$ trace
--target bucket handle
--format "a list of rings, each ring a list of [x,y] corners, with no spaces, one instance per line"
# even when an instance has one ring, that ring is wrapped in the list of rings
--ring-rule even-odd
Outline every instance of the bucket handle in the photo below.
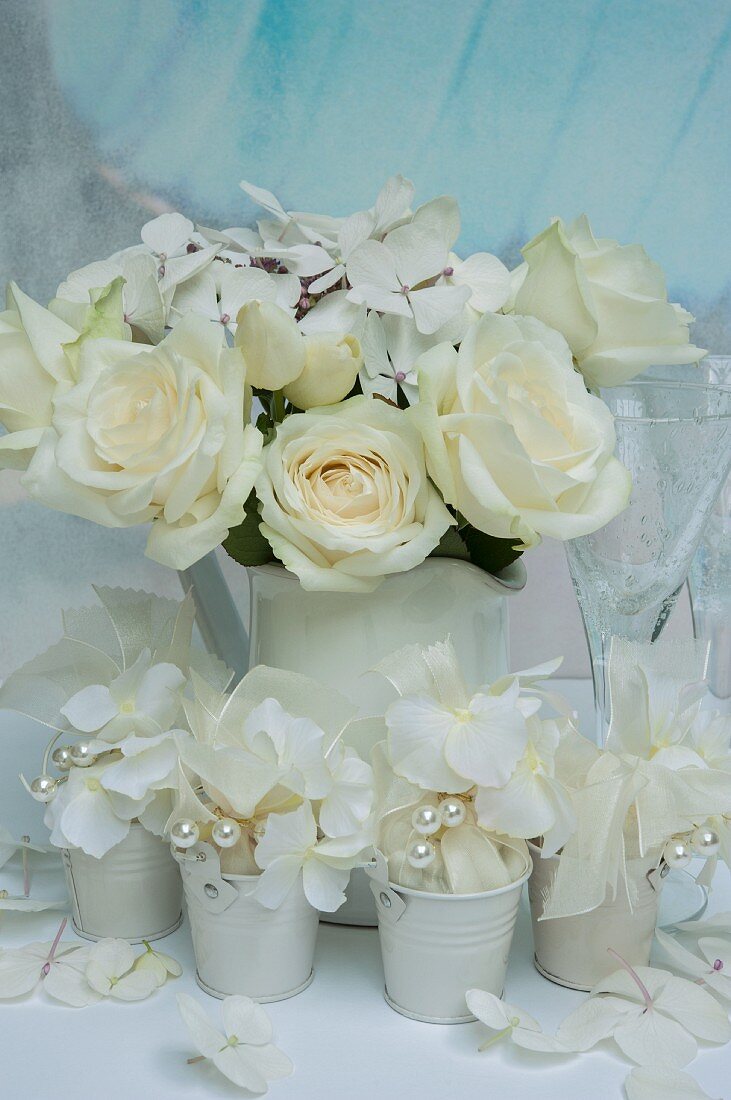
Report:
[[[204,842],[200,842],[191,848],[183,851],[171,845],[171,852],[179,865],[187,890],[191,891],[203,908],[210,913],[219,914],[227,910],[238,897],[238,892],[232,884],[224,879],[221,873],[219,854],[213,846]]]
[[[662,881],[669,873],[670,868],[667,863],[661,862],[659,866],[650,869],[646,874],[646,878],[655,893],[659,893]]]
[[[365,866],[365,870],[370,880],[369,886],[375,900],[379,919],[391,923],[396,923],[406,910],[406,901],[390,885],[388,877],[388,865],[383,853],[376,849],[375,859]]]

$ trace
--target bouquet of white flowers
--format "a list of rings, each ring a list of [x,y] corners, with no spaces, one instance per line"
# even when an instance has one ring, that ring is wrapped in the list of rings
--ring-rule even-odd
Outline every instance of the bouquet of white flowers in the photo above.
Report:
[[[523,249],[525,263],[511,275],[496,257],[482,251],[463,259],[453,252],[461,224],[456,200],[442,196],[412,210],[413,184],[399,175],[388,180],[372,207],[344,218],[286,211],[271,193],[244,182],[244,191],[266,211],[256,228],[198,228],[179,213],[162,214],[142,228],[142,242],[70,274],[45,309],[11,283],[0,329],[0,464],[24,468],[24,484],[36,500],[112,528],[152,522],[147,550],[151,558],[184,569],[221,543],[243,565],[279,560],[309,589],[370,591],[388,574],[410,569],[432,553],[458,557],[497,573],[544,535],[566,540],[596,530],[623,509],[629,497],[629,474],[614,457],[613,417],[592,388],[627,380],[653,362],[694,363],[705,353],[688,343],[689,314],[668,301],[662,274],[640,248],[595,238],[585,217],[568,226],[558,220]],[[261,410],[252,424],[253,395]]]

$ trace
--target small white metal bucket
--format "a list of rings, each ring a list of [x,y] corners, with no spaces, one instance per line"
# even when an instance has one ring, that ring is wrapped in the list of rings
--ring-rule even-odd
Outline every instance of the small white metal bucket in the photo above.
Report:
[[[630,869],[637,891],[637,900],[631,909],[625,893],[613,899],[608,891],[605,901],[595,909],[579,915],[542,920],[543,901],[557,871],[560,855],[541,859],[539,847],[529,843],[533,862],[533,870],[528,887],[532,920],[536,969],[553,983],[588,992],[600,981],[619,968],[618,961],[607,952],[610,946],[632,966],[648,966],[657,921],[662,875],[657,868],[657,858],[648,858],[631,862]]]
[[[140,823],[133,823],[127,837],[98,860],[79,849],[63,849],[62,856],[67,883],[71,899],[73,926],[79,936],[95,940],[109,937],[125,939],[133,943],[159,939],[171,933],[180,925],[182,918],[182,892],[179,874],[166,842],[150,833]]]
[[[453,895],[422,892],[391,883],[371,882],[379,920],[379,936],[385,976],[385,999],[390,1006],[403,1015],[422,1022],[450,1024],[474,1021],[475,1017],[466,1011],[465,992],[475,986],[501,997],[522,888],[530,873],[529,863],[522,877],[508,886],[478,894]]]
[[[319,914],[305,897],[300,878],[277,910],[267,909],[250,896],[258,876],[221,875],[219,857],[215,847],[200,843],[185,852],[173,851],[180,866],[196,961],[196,978],[201,989],[215,997],[222,998],[232,994],[244,994],[259,1002],[283,1000],[303,991],[311,983]]]

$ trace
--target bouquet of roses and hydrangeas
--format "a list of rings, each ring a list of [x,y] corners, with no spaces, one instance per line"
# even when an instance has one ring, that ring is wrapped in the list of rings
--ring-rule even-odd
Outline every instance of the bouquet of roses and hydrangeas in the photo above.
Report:
[[[147,553],[174,568],[186,568],[221,543],[243,565],[279,560],[309,589],[370,591],[388,574],[410,569],[432,553],[463,558],[496,573],[545,535],[564,540],[589,533],[611,520],[628,503],[629,474],[615,458],[613,418],[596,391],[625,381],[650,365],[694,363],[705,353],[689,343],[690,314],[668,300],[663,274],[641,248],[594,237],[585,216],[568,225],[557,219],[522,250],[525,262],[512,272],[486,251],[462,258],[453,251],[461,227],[457,202],[445,195],[412,209],[414,187],[397,175],[387,181],[372,207],[343,218],[287,211],[271,193],[244,182],[243,189],[265,211],[256,228],[204,229],[177,213],[165,213],[143,226],[142,242],[69,274],[46,309],[11,284],[0,327],[0,464],[25,469],[23,483],[35,500],[113,528],[151,522]]]

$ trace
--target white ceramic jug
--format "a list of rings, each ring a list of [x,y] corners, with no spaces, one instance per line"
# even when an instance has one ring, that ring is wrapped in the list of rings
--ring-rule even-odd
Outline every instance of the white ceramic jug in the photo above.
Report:
[[[304,591],[295,575],[278,565],[265,565],[248,569],[250,592],[250,639],[249,668],[263,664],[299,672],[340,691],[356,704],[361,715],[381,714],[393,697],[393,690],[382,677],[370,672],[376,664],[407,644],[431,644],[451,636],[467,681],[476,686],[496,678],[508,671],[506,594],[521,584],[522,572],[520,568],[502,582],[468,563],[454,559],[430,558],[409,572],[389,575],[372,594],[360,594]]]

